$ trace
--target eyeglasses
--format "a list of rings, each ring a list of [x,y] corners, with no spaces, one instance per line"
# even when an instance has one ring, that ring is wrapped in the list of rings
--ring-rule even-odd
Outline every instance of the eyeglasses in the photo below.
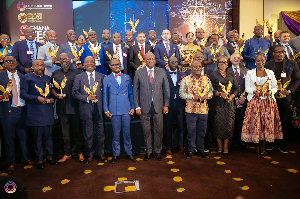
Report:
[[[70,60],[70,58],[60,58],[61,61],[66,61]]]
[[[177,61],[170,61],[168,62],[172,64],[179,63]]]
[[[5,63],[12,63],[16,62],[16,59],[12,60],[4,60]]]
[[[217,63],[222,64],[227,64],[229,62],[225,61],[220,61]]]
[[[76,33],[69,33],[68,35],[73,36],[71,35],[76,35]]]
[[[196,33],[204,34],[205,32],[196,31]]]
[[[109,66],[116,67],[121,66],[121,64],[112,64]]]
[[[35,31],[28,31],[25,33],[30,34],[35,34]]]
[[[2,38],[1,41],[9,41],[11,39],[7,38]]]
[[[285,54],[287,52],[285,51],[274,51],[275,54]]]

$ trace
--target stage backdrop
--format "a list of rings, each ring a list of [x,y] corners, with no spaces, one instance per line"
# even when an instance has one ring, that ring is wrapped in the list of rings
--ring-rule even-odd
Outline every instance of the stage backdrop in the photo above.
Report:
[[[23,33],[23,29],[27,27],[31,27],[35,29],[37,33],[36,41],[44,37],[44,32],[49,29],[52,29],[56,31],[58,36],[58,44],[66,43],[66,31],[73,28],[73,19],[72,0],[1,0],[1,13],[2,23],[1,32],[11,35],[12,42],[18,41],[19,35]]]
[[[98,41],[102,41],[102,37],[101,35],[103,29],[110,29],[111,33],[118,32],[120,33],[123,39],[126,31],[132,29],[128,22],[130,18],[134,22],[139,18],[139,23],[136,29],[138,31],[142,31],[147,32],[152,29],[156,31],[158,37],[160,37],[162,30],[168,28],[168,1],[146,1],[148,0],[142,1],[114,0],[106,1],[73,1],[74,19],[74,28],[77,35],[83,34],[83,30],[88,31],[90,27],[98,33]],[[134,37],[137,35],[135,33]]]
[[[225,25],[222,32],[225,36],[226,31],[232,30],[232,0],[169,0],[169,27],[172,33],[177,33],[183,36],[184,41],[186,33],[190,32],[195,32],[194,23],[195,21],[198,26],[202,23],[202,27],[205,31],[206,37],[208,37],[217,24],[219,29],[224,23]]]

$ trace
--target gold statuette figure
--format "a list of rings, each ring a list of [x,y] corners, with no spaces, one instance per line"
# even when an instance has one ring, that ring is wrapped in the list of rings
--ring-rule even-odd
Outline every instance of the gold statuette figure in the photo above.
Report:
[[[0,52],[0,56],[6,56],[8,53],[8,47],[7,45],[3,51],[3,53]]]
[[[130,17],[129,23],[132,28],[131,31],[134,33],[136,33],[136,28],[139,22],[139,18],[135,23],[134,25],[133,22],[132,22]]]
[[[196,29],[202,28],[201,27],[203,23],[203,21],[201,22],[199,26],[197,26],[196,20],[194,23],[195,30]]]
[[[137,70],[143,68],[145,66],[145,62],[143,57],[142,56],[140,51],[139,50],[138,57],[139,59],[142,63],[142,65],[137,68]]]
[[[219,85],[224,93],[228,95],[229,95],[232,87],[232,84],[230,80],[227,87],[227,90],[224,85],[219,82]],[[228,99],[228,96],[227,97]]]
[[[4,89],[4,88],[1,84],[0,87],[0,91],[4,94],[9,94],[12,90],[12,88],[13,84],[11,79],[9,79],[9,81],[6,87],[6,89]],[[2,99],[2,101],[9,101],[9,98],[5,98],[7,99]]]
[[[293,55],[292,51],[291,53],[290,51],[289,58],[291,60],[295,60],[300,56],[300,52],[298,53],[294,56]]]
[[[201,98],[206,95],[209,91],[209,85],[207,82],[207,87],[206,85],[205,89],[201,89],[201,88],[198,84],[197,82],[196,87],[196,89],[198,94]]]
[[[112,59],[116,59],[117,57],[116,58],[117,54],[118,51],[116,50],[113,54],[112,56],[108,51],[105,52],[109,59],[111,60]]]
[[[277,81],[277,85],[279,90],[282,91],[284,91],[290,83],[291,81],[291,79],[287,81],[283,86],[281,80],[281,79]],[[279,98],[280,97],[281,98],[285,98],[286,96],[287,95],[280,94]]]
[[[55,80],[56,79],[53,79],[53,83],[55,87],[61,91],[61,94],[58,95],[62,97],[66,96],[66,94],[63,94],[62,90],[65,88],[67,80],[66,76],[64,76],[64,78],[61,83],[61,85],[58,84]]]
[[[254,84],[256,88],[257,91],[262,91],[262,97],[265,97],[265,94],[269,87],[269,78],[262,86],[257,84],[255,81]]]
[[[98,85],[98,82],[96,81],[92,89],[92,91],[85,85],[84,84],[84,89],[87,94],[90,95],[95,95]],[[92,103],[95,103],[99,100],[97,99],[93,100],[92,99]]]
[[[51,57],[57,57],[58,49],[59,51],[59,47],[58,45],[56,49],[55,47],[54,53],[52,50],[50,45],[48,51]]]
[[[163,54],[163,58],[165,62],[168,62],[169,60],[165,54]],[[171,57],[175,57],[175,52],[174,52]]]
[[[96,47],[96,51],[94,51],[94,50],[91,45],[91,43],[88,48],[89,48],[89,49],[93,55],[98,55],[101,49],[101,44],[100,44]]]
[[[50,91],[49,84],[48,85],[46,81],[45,92],[42,92],[44,91],[35,84],[35,87],[36,89],[40,94],[41,95],[46,99]]]
[[[217,51],[214,51],[213,44],[211,44],[210,47],[210,52],[213,57],[213,61],[217,61],[217,59],[215,57],[216,55],[220,50],[222,46],[221,45],[215,50]]]
[[[83,52],[84,48],[83,47],[80,51],[79,49],[78,55],[75,50],[73,50],[75,49],[71,47],[71,51],[74,57],[76,58],[81,56]]]

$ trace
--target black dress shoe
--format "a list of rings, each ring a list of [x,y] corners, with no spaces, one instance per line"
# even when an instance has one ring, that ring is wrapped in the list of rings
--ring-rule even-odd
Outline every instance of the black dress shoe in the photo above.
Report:
[[[85,163],[88,164],[92,161],[92,156],[89,156],[89,157],[85,159]]]
[[[113,165],[116,161],[117,163],[118,157],[117,156],[113,156],[111,160],[111,162]]]
[[[107,162],[107,159],[105,155],[100,155],[99,158],[102,162]]]
[[[157,160],[160,161],[162,160],[162,156],[159,152],[156,156]]]
[[[227,153],[223,152],[223,156],[227,157],[229,155],[228,151]]]
[[[57,162],[53,160],[53,157],[52,159],[48,159],[46,162],[49,164],[53,165],[57,165]]]
[[[191,159],[193,155],[193,153],[192,152],[188,152],[186,155],[186,159]]]
[[[45,168],[43,163],[37,163],[36,166],[38,169],[44,169]]]
[[[126,157],[132,161],[136,162],[136,158],[132,155],[126,155]]]
[[[149,160],[150,158],[151,160],[151,154],[146,154],[144,158],[142,159],[145,161]]]
[[[198,155],[202,157],[203,158],[209,158],[209,156],[204,152],[198,152]]]

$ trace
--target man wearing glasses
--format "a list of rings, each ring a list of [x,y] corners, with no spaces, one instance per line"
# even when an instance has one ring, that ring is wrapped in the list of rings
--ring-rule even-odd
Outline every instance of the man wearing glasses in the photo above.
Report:
[[[61,53],[59,58],[61,69],[54,71],[52,75],[52,82],[56,81],[60,86],[65,76],[67,80],[61,94],[60,90],[55,87],[51,88],[51,93],[57,98],[56,107],[56,112],[58,115],[61,123],[64,145],[64,156],[57,162],[61,163],[66,161],[66,160],[71,158],[71,139],[72,137],[75,148],[75,151],[78,155],[79,161],[84,161],[83,150],[82,152],[83,142],[83,138],[81,138],[80,124],[79,113],[79,102],[72,97],[72,88],[75,76],[81,73],[81,70],[70,68],[71,61],[70,56],[66,53]]]
[[[27,164],[31,165],[32,163],[29,158],[28,154],[27,139],[26,112],[27,110],[25,101],[20,96],[20,83],[25,81],[24,77],[21,73],[17,72],[17,63],[16,59],[12,56],[9,55],[4,58],[4,65],[6,69],[0,73],[0,85],[2,85],[5,89],[10,79],[12,82],[12,93],[3,93],[0,91],[2,98],[0,104],[0,116],[4,138],[5,144],[6,153],[7,161],[9,166],[7,172],[12,173],[15,169],[15,158],[14,143],[15,133],[17,133],[19,141],[22,154],[22,158],[21,162]]]
[[[291,80],[287,87],[281,91],[275,93],[276,102],[278,106],[279,113],[282,126],[282,130],[284,137],[287,136],[288,125],[289,125],[288,121],[288,117],[290,106],[292,102],[292,95],[294,93],[300,82],[300,73],[299,68],[296,62],[292,60],[285,59],[286,51],[285,47],[279,44],[273,47],[273,55],[274,59],[266,63],[265,68],[273,70],[277,81],[281,80],[281,84],[284,85],[287,81]],[[275,140],[275,144],[282,153],[288,153],[284,146],[284,139],[280,140]],[[271,150],[275,147],[273,146],[266,150]]]
[[[195,39],[193,43],[196,45],[200,46],[202,51],[204,50],[206,46],[204,46],[204,39],[205,33],[204,29],[200,28],[197,28],[195,32],[196,39]]]
[[[13,45],[12,56],[17,60],[18,64],[17,68],[20,72],[24,74],[33,72],[32,66],[32,62],[37,58],[38,48],[43,45],[42,44],[38,42],[35,41],[36,34],[34,29],[29,27],[25,29],[24,30],[24,34],[26,39],[22,41],[15,42],[14,47]]]

